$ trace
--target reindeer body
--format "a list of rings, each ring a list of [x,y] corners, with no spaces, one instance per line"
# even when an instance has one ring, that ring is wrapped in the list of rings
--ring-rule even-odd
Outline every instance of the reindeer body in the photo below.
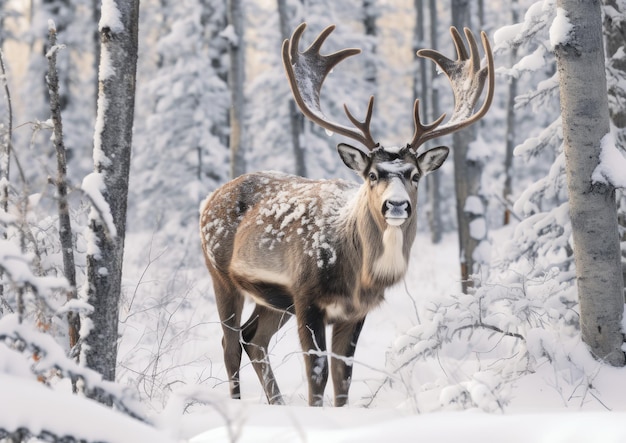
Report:
[[[471,52],[470,58],[455,28],[452,33],[460,60],[455,62],[433,51],[422,50],[422,55],[433,59],[451,79],[455,98],[455,112],[448,123],[438,128],[445,116],[426,126],[420,122],[418,100],[414,104],[415,133],[412,141],[402,148],[385,149],[375,142],[369,131],[373,102],[371,97],[365,120],[360,122],[346,109],[346,114],[356,129],[329,122],[319,108],[319,91],[328,72],[343,59],[360,51],[346,49],[327,56],[319,54],[319,49],[334,27],[327,27],[305,52],[299,52],[298,43],[304,29],[303,23],[283,46],[283,60],[296,102],[305,115],[324,128],[356,140],[367,148],[368,153],[346,144],[338,144],[338,152],[346,166],[358,173],[363,181],[361,185],[343,180],[313,180],[275,172],[261,172],[244,175],[224,185],[209,196],[201,206],[200,229],[205,260],[213,281],[218,311],[222,323],[224,356],[232,398],[240,398],[239,371],[243,349],[248,354],[270,403],[283,403],[267,355],[269,340],[291,316],[295,314],[307,372],[310,405],[322,406],[329,370],[326,348],[325,325],[332,324],[331,370],[334,390],[334,405],[341,406],[347,402],[354,352],[366,315],[383,301],[385,289],[401,280],[407,271],[410,251],[416,234],[417,191],[420,178],[439,168],[448,155],[448,147],[436,147],[418,155],[418,149],[425,141],[460,129],[478,120],[488,109],[493,93],[493,62],[485,35],[483,40],[489,63],[489,69],[480,69],[474,37],[466,30]],[[489,76],[489,93],[480,111],[471,115],[488,72]],[[242,324],[242,310],[246,296],[255,302],[255,307],[249,319]]]
[[[355,183],[341,180],[311,180],[285,174],[270,172],[246,174],[228,183],[213,193],[207,201],[202,212],[201,229],[208,267],[223,279],[228,279],[256,302],[270,308],[293,312],[294,308],[293,292],[307,294],[305,303],[315,305],[325,313],[327,321],[345,318],[361,318],[382,301],[382,291],[402,278],[406,272],[409,253],[416,231],[415,218],[400,226],[382,226],[368,210],[365,184],[360,187]],[[384,243],[384,229],[394,230]]]

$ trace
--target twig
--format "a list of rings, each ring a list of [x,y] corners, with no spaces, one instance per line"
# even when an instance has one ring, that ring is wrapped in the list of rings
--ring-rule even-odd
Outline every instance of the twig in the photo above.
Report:
[[[503,335],[513,337],[525,341],[525,337],[520,334],[512,332],[504,331],[498,327],[480,322],[481,323],[475,323],[459,327],[453,331],[452,335],[462,330],[469,329],[473,329],[482,328],[487,329],[503,334]]]
[[[12,130],[12,106],[10,92],[6,76],[6,71],[3,53],[0,47],[0,67],[8,110],[8,125],[6,139],[6,145],[0,138],[0,208],[5,214],[8,213],[9,175],[10,160],[11,154]],[[4,297],[4,285],[0,283],[0,299],[2,303],[0,305],[0,313],[3,313],[3,306],[9,306]],[[3,239],[7,238],[6,230],[3,234]],[[0,281],[3,274],[3,270],[0,270]]]

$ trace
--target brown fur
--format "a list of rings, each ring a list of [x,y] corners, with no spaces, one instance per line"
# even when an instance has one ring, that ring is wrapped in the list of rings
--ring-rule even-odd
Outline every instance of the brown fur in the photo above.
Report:
[[[271,403],[283,403],[265,352],[270,339],[292,313],[296,315],[309,379],[309,403],[320,406],[328,373],[324,324],[333,323],[333,355],[345,357],[331,359],[336,405],[346,404],[352,366],[346,359],[352,358],[360,330],[368,312],[382,302],[385,289],[404,277],[416,229],[417,177],[439,167],[447,154],[447,149],[417,157],[411,150],[389,151],[379,149],[368,155],[348,146],[350,152],[362,157],[360,163],[345,162],[352,168],[360,167],[365,181],[361,186],[341,180],[313,180],[277,173],[259,172],[242,176],[217,189],[202,205],[200,227],[207,266],[213,279],[218,308],[224,331],[224,355],[233,398],[240,396],[238,375],[242,345],[248,354]],[[389,226],[383,214],[385,191],[392,180],[403,187],[409,215],[400,226]],[[241,327],[241,312],[246,294],[257,304],[250,319]],[[392,229],[391,238],[401,238],[401,243],[384,244],[385,229]],[[371,172],[378,177],[373,181],[368,178]]]

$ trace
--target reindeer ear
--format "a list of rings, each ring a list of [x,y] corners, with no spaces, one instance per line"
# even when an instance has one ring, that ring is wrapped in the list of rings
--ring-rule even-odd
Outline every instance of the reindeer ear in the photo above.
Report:
[[[446,159],[449,153],[449,148],[444,146],[440,146],[426,151],[417,158],[418,166],[421,171],[425,175],[439,168],[443,163]]]
[[[344,143],[340,143],[337,147],[338,152],[346,166],[351,169],[357,172],[362,174],[366,169],[369,165],[370,160],[369,156],[360,150],[350,145]]]

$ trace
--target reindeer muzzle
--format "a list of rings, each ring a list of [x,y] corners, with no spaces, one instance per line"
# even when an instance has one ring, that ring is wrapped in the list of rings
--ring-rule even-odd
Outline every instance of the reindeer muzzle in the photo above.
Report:
[[[384,202],[382,212],[384,217],[386,221],[389,225],[396,226],[403,224],[405,220],[409,218],[411,214],[411,206],[409,201],[398,201],[388,200]]]

